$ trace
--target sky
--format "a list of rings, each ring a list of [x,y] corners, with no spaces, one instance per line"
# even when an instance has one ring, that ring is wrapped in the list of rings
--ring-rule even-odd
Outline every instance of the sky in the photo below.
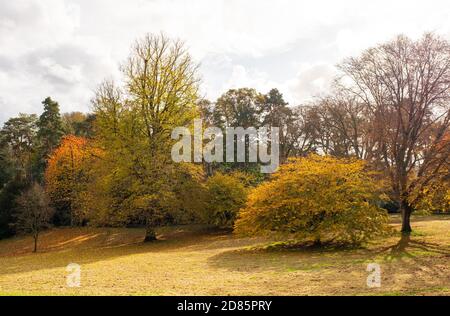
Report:
[[[62,112],[89,111],[94,89],[105,79],[120,79],[119,67],[129,54],[131,44],[145,34],[162,32],[171,37],[184,41],[195,61],[200,64],[201,95],[213,100],[230,88],[251,87],[263,93],[277,87],[291,105],[298,105],[328,92],[336,71],[336,65],[348,56],[357,56],[362,50],[391,39],[401,33],[417,40],[424,32],[433,31],[450,40],[450,2],[446,0],[381,0],[375,1],[357,0],[128,0],[0,0],[0,124],[19,113],[42,113],[41,101],[49,96],[58,101]]]

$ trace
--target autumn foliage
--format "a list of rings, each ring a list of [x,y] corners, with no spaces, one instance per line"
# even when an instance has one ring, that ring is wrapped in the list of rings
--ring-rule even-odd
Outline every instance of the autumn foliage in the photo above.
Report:
[[[56,209],[57,220],[62,224],[73,224],[77,217],[76,211],[79,198],[79,193],[83,191],[85,185],[87,180],[87,163],[89,159],[97,150],[92,148],[89,144],[87,139],[70,135],[63,138],[61,144],[53,153],[48,160],[45,175],[46,190],[49,195],[52,204]]]
[[[358,244],[385,230],[387,219],[387,213],[378,206],[382,198],[379,184],[372,178],[372,174],[366,171],[364,162],[357,160],[342,159],[312,155],[307,158],[292,159],[288,164],[281,166],[278,172],[274,174],[272,179],[253,190],[250,195],[247,204],[242,210],[236,225],[236,232],[246,235],[271,234],[279,234],[295,240],[306,240],[316,243],[323,243]]]

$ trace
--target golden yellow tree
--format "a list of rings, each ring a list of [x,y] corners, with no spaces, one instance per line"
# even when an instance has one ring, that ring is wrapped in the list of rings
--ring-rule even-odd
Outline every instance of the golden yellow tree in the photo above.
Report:
[[[240,213],[236,226],[236,233],[248,235],[269,234],[273,233],[282,235],[295,240],[303,240],[315,243],[332,243],[358,244],[379,233],[383,232],[387,226],[387,213],[378,206],[382,200],[381,187],[373,178],[372,174],[365,170],[365,162],[358,160],[342,159],[313,155],[306,158],[292,159],[288,164],[281,166],[278,172],[274,174],[271,180],[258,187],[251,192],[247,203]]]
[[[114,174],[108,176],[109,197],[114,200],[112,210],[124,219],[133,220],[137,217],[146,225],[146,241],[156,240],[155,227],[163,225],[171,215],[166,205],[173,203],[173,185],[177,180],[177,166],[172,162],[170,149],[173,143],[171,132],[175,127],[187,125],[197,115],[198,86],[197,67],[181,41],[170,39],[163,35],[148,34],[136,42],[127,61],[122,68],[125,82],[121,88],[108,81],[99,87],[94,102],[94,109],[96,117],[97,137],[100,146],[108,150],[105,163],[114,170]]]

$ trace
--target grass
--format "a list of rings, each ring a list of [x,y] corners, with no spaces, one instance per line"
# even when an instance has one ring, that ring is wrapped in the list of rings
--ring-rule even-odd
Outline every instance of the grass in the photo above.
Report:
[[[276,241],[259,238],[238,238],[224,231],[216,231],[200,226],[190,226],[160,229],[159,233],[160,241],[148,244],[142,244],[144,232],[140,229],[112,229],[76,228],[54,229],[43,234],[40,241],[40,251],[36,254],[31,254],[32,242],[31,237],[19,237],[0,241],[0,295],[7,295],[450,295],[450,216],[427,216],[413,218],[413,228],[415,232],[410,238],[401,238],[400,234],[373,242],[361,249],[323,249],[317,248],[289,249],[275,246]],[[367,263],[379,262],[382,272],[381,288],[369,289],[366,285]],[[81,266],[81,288],[66,287],[66,266],[74,262]],[[398,229],[399,223],[398,218],[392,217],[393,226]]]

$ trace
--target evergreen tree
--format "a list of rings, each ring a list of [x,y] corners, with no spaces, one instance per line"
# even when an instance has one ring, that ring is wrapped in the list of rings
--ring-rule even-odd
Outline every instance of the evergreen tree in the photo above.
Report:
[[[58,103],[49,97],[47,97],[42,103],[44,106],[44,110],[37,123],[38,130],[37,139],[38,137],[39,146],[37,154],[34,158],[33,169],[33,174],[36,181],[42,181],[43,175],[46,165],[46,160],[53,151],[59,144],[64,133],[63,123],[61,117]]]
[[[39,129],[38,134],[38,139],[39,139],[45,155],[47,155],[53,151],[59,144],[62,137],[64,133],[63,126],[58,103],[54,101],[48,96],[42,103],[44,106],[44,110],[40,117],[37,123]]]

